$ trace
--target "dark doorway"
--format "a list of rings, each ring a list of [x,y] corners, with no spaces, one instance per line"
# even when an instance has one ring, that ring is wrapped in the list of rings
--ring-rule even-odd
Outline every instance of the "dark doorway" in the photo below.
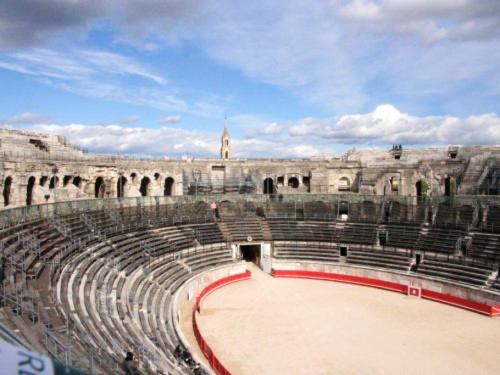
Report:
[[[339,216],[342,215],[348,215],[349,213],[349,202],[347,201],[341,201],[340,203],[339,201],[338,212]]]
[[[12,181],[12,176],[11,178],[10,176],[6,178],[4,182],[3,194],[4,200],[4,206],[8,206],[10,204],[10,200]]]
[[[72,176],[67,175],[63,177],[63,186],[66,187],[70,181],[71,181],[73,176]]]
[[[423,196],[422,195],[422,181],[420,180],[416,182],[416,195],[419,197]]]
[[[266,178],[263,183],[263,193],[266,194],[274,194],[275,192],[274,183],[272,178]]]
[[[165,179],[164,188],[164,196],[172,196],[173,194],[173,190],[174,180],[172,177],[168,177]]]
[[[105,187],[104,181],[102,177],[98,177],[96,180],[95,185],[95,198],[102,198],[104,197]]]
[[[261,247],[260,245],[240,245],[240,249],[244,260],[246,261],[255,263],[256,265],[260,267]]]
[[[57,176],[53,176],[50,181],[49,185],[49,189],[53,189],[57,187],[59,179]]]
[[[306,188],[306,191],[309,192],[310,192],[310,177],[308,176],[303,176],[303,184]]]
[[[81,188],[81,184],[82,180],[80,176],[77,176],[73,178],[73,185],[77,187],[77,188]]]
[[[32,204],[32,198],[33,190],[36,180],[36,178],[32,176],[31,176],[28,181],[27,190],[26,205],[28,205],[28,206]]]
[[[118,179],[117,184],[117,197],[119,198],[123,198],[124,196],[124,188],[127,182],[127,180],[124,176],[120,176]]]
[[[145,176],[146,177],[143,177],[141,181],[140,190],[141,196],[148,196],[149,190],[150,181],[149,177]]]
[[[389,222],[390,214],[391,214],[392,204],[394,202],[385,202],[384,207],[384,222]],[[385,187],[384,188],[385,190]]]
[[[422,260],[422,255],[420,254],[416,254],[415,257],[415,263],[417,267],[419,266]]]
[[[381,231],[378,233],[379,241],[379,242],[381,246],[385,246],[387,244],[388,240],[388,232],[386,231]]]
[[[299,186],[299,181],[296,177],[292,177],[288,179],[288,186],[292,188],[298,188]]]
[[[48,180],[48,176],[42,176],[39,181],[40,186],[45,187],[46,184]]]

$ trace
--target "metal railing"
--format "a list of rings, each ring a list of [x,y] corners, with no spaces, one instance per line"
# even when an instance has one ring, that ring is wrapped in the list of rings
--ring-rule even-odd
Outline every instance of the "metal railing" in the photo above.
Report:
[[[351,194],[327,194],[304,193],[300,194],[276,194],[272,195],[258,194],[220,194],[169,196],[151,196],[128,198],[113,198],[93,199],[50,203],[0,210],[0,229],[34,220],[47,219],[57,216],[84,213],[92,211],[103,211],[110,212],[114,210],[135,208],[140,210],[153,208],[153,206],[176,205],[181,206],[187,203],[202,202],[209,203],[213,201],[218,202],[230,202],[234,204],[241,204],[245,212],[244,203],[249,202],[260,204],[271,202],[293,202],[297,204],[318,201],[334,203],[346,202],[353,203],[371,202],[377,204],[385,202],[397,202],[401,204],[412,205],[422,204],[427,205],[437,205],[444,203],[454,206],[468,205],[485,207],[489,205],[500,205],[500,196],[465,196],[443,197],[428,197],[424,198],[413,196],[382,196]],[[61,227],[62,232],[66,232],[66,228]]]

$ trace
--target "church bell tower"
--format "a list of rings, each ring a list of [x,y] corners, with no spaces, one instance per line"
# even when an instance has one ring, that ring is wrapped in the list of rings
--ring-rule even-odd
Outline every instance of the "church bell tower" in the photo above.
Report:
[[[230,140],[230,135],[228,130],[227,121],[227,115],[225,118],[224,128],[221,140],[222,141],[221,150],[221,158],[222,160],[226,160],[230,158],[232,156]]]

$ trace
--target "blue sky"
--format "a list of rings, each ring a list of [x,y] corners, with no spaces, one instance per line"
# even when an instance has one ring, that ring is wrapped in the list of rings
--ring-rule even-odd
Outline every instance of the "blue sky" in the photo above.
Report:
[[[0,124],[4,126],[65,135],[73,142],[94,152],[180,156],[216,156],[225,113],[228,117],[235,155],[239,157],[304,157],[340,154],[353,147],[390,147],[394,142],[409,145],[500,144],[500,3],[496,0],[335,0],[308,2],[295,0],[246,2],[203,0],[125,0],[119,1],[5,0],[0,3]]]

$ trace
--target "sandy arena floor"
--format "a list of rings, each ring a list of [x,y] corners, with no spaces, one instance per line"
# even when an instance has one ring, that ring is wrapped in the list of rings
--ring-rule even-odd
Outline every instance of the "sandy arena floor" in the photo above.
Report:
[[[205,299],[199,321],[201,331],[223,364],[234,374],[478,374],[500,374],[500,319],[495,319],[445,305],[372,288],[334,282],[296,279],[274,279],[252,266],[252,280],[234,283],[217,290]],[[188,305],[186,307],[187,320],[183,326],[187,325],[189,320]]]

